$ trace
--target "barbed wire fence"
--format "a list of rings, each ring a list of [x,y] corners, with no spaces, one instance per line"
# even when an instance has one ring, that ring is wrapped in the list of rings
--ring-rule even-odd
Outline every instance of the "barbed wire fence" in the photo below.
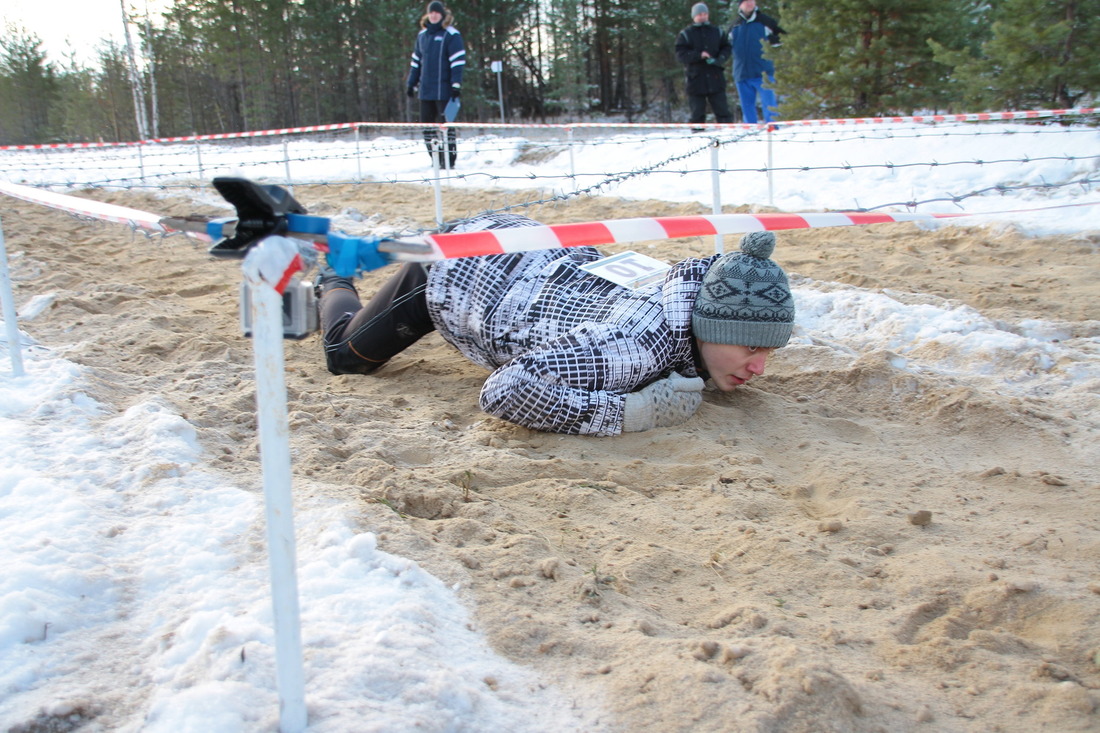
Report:
[[[815,185],[815,177],[840,171],[853,175],[852,187],[838,194],[836,210],[867,212],[888,209],[914,210],[934,203],[959,206],[971,198],[1073,188],[1087,194],[1100,182],[1100,134],[1096,110],[1087,110],[1020,122],[991,119],[956,121],[875,120],[872,124],[810,127],[799,123],[766,126],[609,125],[458,125],[463,162],[473,160],[473,169],[438,170],[428,165],[421,125],[395,123],[355,124],[98,146],[43,146],[0,149],[0,177],[16,183],[49,188],[187,192],[206,190],[214,176],[233,175],[284,185],[375,187],[391,185],[431,186],[436,192],[436,222],[443,224],[443,188],[503,188],[522,200],[490,205],[475,213],[520,211],[579,198],[620,192],[629,183],[643,178],[668,191],[684,181],[709,177],[714,214],[723,209],[719,188],[726,185],[741,202],[746,180],[766,181],[768,197],[754,203],[775,207],[774,188],[792,192]],[[996,172],[963,190],[896,198],[896,187],[879,185],[882,179],[946,168],[980,169]],[[992,144],[967,159],[942,159],[924,154],[938,142],[961,136]],[[1011,139],[1015,147],[1022,137],[1036,155],[998,155],[997,140]],[[798,163],[801,152],[813,149],[812,163]],[[879,192],[885,200],[860,200],[853,192],[867,198]],[[855,152],[859,161],[841,157]]]

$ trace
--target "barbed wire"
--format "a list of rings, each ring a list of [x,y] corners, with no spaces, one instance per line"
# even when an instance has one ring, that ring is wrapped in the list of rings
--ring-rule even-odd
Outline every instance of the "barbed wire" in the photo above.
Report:
[[[622,145],[660,147],[660,143],[697,141],[690,148],[631,169],[619,171],[545,173],[532,171],[513,175],[483,171],[463,172],[443,171],[440,181],[496,184],[528,181],[561,188],[546,195],[535,193],[523,201],[494,206],[480,213],[506,212],[560,204],[579,197],[593,196],[638,177],[676,175],[808,174],[830,171],[895,171],[908,169],[968,166],[1033,165],[1039,163],[1087,163],[1096,169],[1100,155],[1045,155],[1002,158],[832,164],[728,167],[676,167],[707,150],[768,140],[788,143],[822,143],[986,135],[1099,134],[1095,128],[1082,126],[1018,126],[1001,130],[974,130],[974,123],[961,123],[949,129],[920,126],[901,131],[896,128],[870,128],[852,136],[834,128],[828,131],[792,127],[789,134],[763,129],[703,130],[703,137],[678,131],[659,134],[631,134],[601,139],[536,141],[524,139],[516,158],[589,146]],[[76,180],[75,172],[101,171],[108,160],[134,161],[133,147],[123,155],[104,155],[102,150],[80,150],[85,165],[62,167],[58,158],[67,153],[49,150],[41,167],[71,174],[65,183],[39,183],[30,185],[170,191],[206,189],[206,185],[179,179],[190,174],[199,176],[226,168],[224,157],[234,157],[231,168],[251,170],[278,165],[287,165],[288,185],[330,186],[343,185],[436,184],[435,175],[396,176],[315,180],[296,178],[290,183],[289,166],[301,163],[356,160],[362,162],[423,153],[423,139],[402,140],[381,136],[385,144],[352,144],[331,133],[327,142],[306,143],[295,141],[293,158],[289,158],[288,146],[256,140],[228,141],[207,147],[209,158],[190,170],[175,159],[195,144],[181,144],[144,157],[143,170],[95,180]],[[857,202],[853,212],[895,208],[913,209],[937,202],[959,204],[969,198],[1030,190],[1043,191],[1077,186],[1088,193],[1100,180],[1087,175],[1069,180],[1032,183],[998,183],[959,193],[862,206]],[[516,138],[489,137],[469,140],[479,153],[517,151]],[[239,154],[245,147],[253,152],[262,147],[283,149],[283,158],[266,160],[239,160]],[[36,151],[0,154],[0,171],[13,156]],[[35,170],[40,166],[23,161],[23,170]]]
[[[949,160],[902,163],[891,162],[859,164],[841,163],[829,165],[820,165],[686,168],[673,170],[660,170],[665,166],[690,158],[711,147],[709,143],[689,151],[666,158],[645,167],[610,173],[569,173],[551,174],[530,172],[519,175],[483,172],[445,173],[445,180],[461,180],[475,178],[484,178],[491,182],[507,181],[574,180],[597,176],[602,180],[585,188],[591,188],[620,182],[643,175],[668,174],[679,176],[716,173],[724,174],[784,172],[809,173],[820,171],[894,170],[912,168],[943,168],[957,166],[985,166],[1050,162],[1089,162],[1100,163],[1100,155],[1079,156],[1067,154],[1050,156],[1026,156],[1018,158]],[[193,189],[202,185],[186,182],[171,184],[142,184],[137,176],[121,176],[90,181],[86,179],[35,183],[29,185],[40,187],[60,186],[98,188],[110,188],[114,184],[127,183],[127,188],[142,189],[170,190],[174,188]],[[323,180],[295,179],[294,185],[374,185],[379,183],[420,184],[433,182],[433,177],[420,175],[406,178],[390,176],[383,180],[338,179],[328,178]],[[170,172],[146,173],[145,178],[179,178],[183,173],[178,168]],[[259,167],[271,164],[262,162],[242,164],[237,167]],[[327,158],[302,158],[299,162],[331,159]],[[583,189],[575,193],[585,194]]]
[[[845,211],[860,212],[869,212],[882,209],[903,208],[911,211],[925,204],[950,202],[957,205],[966,200],[993,192],[1002,195],[1021,190],[1053,190],[1078,185],[1087,191],[1100,182],[1100,176],[1064,182],[1008,185],[1000,184],[977,189],[960,194],[922,199],[884,203],[866,207],[857,207]],[[467,218],[475,214],[497,213],[528,209],[538,206],[563,203],[578,196],[596,195],[591,189],[547,197],[471,212],[461,217],[455,217],[452,221]],[[140,234],[148,240],[155,241],[181,237],[192,243],[195,241],[184,232],[172,231],[155,231],[147,229],[136,223],[122,223],[134,234]],[[62,211],[75,220],[85,224],[106,225],[107,221],[90,215],[69,211]],[[438,231],[438,227],[406,228],[401,234],[421,234]],[[299,185],[331,186],[340,184],[331,182],[303,183]],[[197,184],[170,187],[197,190],[205,187]]]
[[[880,163],[780,166],[727,167],[684,168],[673,170],[661,170],[671,164],[693,157],[716,144],[712,141],[685,152],[673,155],[642,168],[606,173],[567,173],[551,174],[530,172],[518,175],[478,171],[472,172],[443,174],[448,180],[463,180],[484,177],[489,183],[540,180],[574,181],[599,176],[601,180],[575,192],[574,195],[583,195],[590,189],[616,184],[642,175],[669,174],[680,176],[696,174],[791,173],[809,173],[821,171],[896,170],[911,168],[941,168],[963,166],[1025,165],[1046,162],[1085,162],[1100,163],[1100,155],[1079,156],[1070,154],[991,159],[978,158],[957,160],[898,163],[887,161]],[[86,179],[34,184],[40,186],[64,185],[104,188],[124,185],[128,188],[153,188],[165,190],[175,187],[192,188],[193,184],[147,184],[145,179],[179,178],[184,172],[177,168],[159,173],[147,172],[142,176],[131,175],[93,180]],[[295,185],[368,185],[377,181],[328,178],[324,180],[295,179]],[[388,176],[383,182],[402,184],[423,184],[433,182],[433,177],[420,175],[406,178]],[[294,162],[308,162],[322,160],[341,160],[343,156],[297,158]],[[273,164],[268,162],[246,162],[238,163],[237,168],[257,168]]]
[[[853,209],[859,212],[866,212],[883,209],[904,207],[911,210],[926,204],[948,202],[958,204],[967,199],[995,192],[1003,195],[1011,192],[1025,190],[1053,190],[1075,186],[1079,186],[1088,191],[1096,184],[1100,183],[1100,177],[1081,179],[1056,183],[1044,182],[1036,184],[1025,184],[1011,185],[999,184],[978,189],[966,193],[925,199],[918,201],[895,202],[880,204],[870,207]]]
[[[99,150],[80,151],[84,158],[93,157],[88,165],[60,165],[56,158],[66,154],[52,149],[46,153],[54,158],[40,163],[21,161],[20,169],[33,171],[44,167],[56,172],[70,173],[64,182],[56,185],[91,185],[95,186],[132,185],[135,180],[160,179],[178,176],[181,172],[180,164],[174,160],[167,171],[144,170],[141,174],[131,174],[88,181],[86,176],[78,180],[72,174],[95,171],[101,171],[105,162],[118,160],[133,161],[132,149],[127,156],[101,155]],[[421,140],[397,141],[397,146],[387,145],[382,150],[369,148],[365,154],[361,148],[335,153],[327,146],[322,151],[312,155],[304,155],[300,148],[293,158],[273,158],[269,160],[232,161],[232,167],[253,169],[270,165],[332,161],[358,160],[369,165],[370,161],[414,154],[419,148]],[[641,138],[649,143],[691,139],[680,134],[668,135],[627,136],[622,139],[576,142],[561,141],[539,142],[525,141],[522,156],[531,151],[549,152],[555,150],[563,151],[572,147],[592,145],[635,145]],[[785,136],[783,143],[848,142],[855,140],[883,140],[920,138],[941,135],[946,136],[963,134],[949,132],[927,133],[920,127],[915,135],[899,135],[892,131],[872,128],[871,133],[849,136],[832,135],[826,139],[821,139],[817,130],[799,131],[819,138],[814,141]],[[233,155],[242,147],[252,148],[261,147],[255,139],[226,146],[213,145],[206,153],[214,159],[190,169],[196,175],[202,175],[207,169],[216,170],[225,166],[222,156]],[[1035,132],[1020,132],[1013,130],[985,133],[971,129],[968,135],[1057,134],[1077,133],[1083,130],[1079,127],[1050,130],[1045,127],[1036,128]],[[759,142],[764,131],[751,130],[737,135],[711,138],[721,145],[732,143]],[[473,141],[477,152],[513,150],[516,143],[493,137],[491,145],[481,139]],[[159,156],[145,155],[147,168],[155,169],[160,164],[157,158],[176,158],[182,153],[178,150],[163,150]],[[793,167],[772,167],[766,168],[724,168],[719,172],[734,172],[791,171]],[[864,164],[868,169],[882,164],[887,167],[920,166],[924,162],[902,163]],[[400,179],[390,177],[389,181],[403,183],[419,183],[429,179],[423,177]],[[530,175],[512,177],[496,173],[495,181],[530,179]],[[975,161],[947,161],[936,165],[971,164]],[[854,169],[856,167],[841,163],[840,168]],[[978,164],[989,164],[995,161],[977,161]],[[1011,161],[1028,163],[1028,158]],[[1089,134],[1096,134],[1096,130],[1088,129]],[[176,145],[185,149],[193,146]],[[269,148],[278,147],[268,143]],[[699,171],[682,171],[688,173]]]
[[[933,137],[1011,135],[1051,135],[1097,134],[1097,127],[1079,124],[1066,126],[1025,124],[1015,124],[1011,128],[985,131],[975,130],[973,126],[992,124],[987,122],[944,122],[935,124],[926,123],[900,128],[909,134],[900,134],[898,125],[871,127],[856,135],[845,134],[842,128],[809,128],[778,123],[775,131],[757,130],[739,131],[742,139],[764,141],[770,133],[773,140],[788,143],[846,142],[856,140],[919,139]],[[534,149],[563,149],[594,144],[605,145],[630,145],[640,138],[652,141],[684,140],[699,133],[671,131],[667,133],[629,133],[610,138],[536,141],[525,135],[525,145]],[[75,153],[102,161],[119,160],[132,160],[136,146],[119,148],[52,148],[0,151],[0,161],[9,156],[61,157]],[[207,153],[282,146],[271,138],[243,138],[201,141],[201,146]],[[198,146],[197,142],[157,142],[141,145],[142,156],[150,158],[174,156]],[[295,139],[291,144],[298,150],[315,142],[326,145],[340,141],[348,136],[347,130]],[[513,146],[517,138],[494,135],[471,138],[480,142],[480,149],[505,150]],[[358,142],[368,148],[367,157],[371,157],[369,148],[380,140],[398,142],[404,149],[413,150],[421,143],[419,139],[402,141],[390,135],[380,135]],[[561,132],[536,129],[526,132],[538,134],[552,134]],[[37,164],[22,159],[20,168],[34,168]],[[712,136],[723,131],[703,129],[704,133]],[[500,141],[499,146],[486,145],[486,141]],[[421,130],[413,130],[410,134],[419,136]],[[40,165],[55,165],[52,160]],[[71,167],[72,171],[88,167]]]

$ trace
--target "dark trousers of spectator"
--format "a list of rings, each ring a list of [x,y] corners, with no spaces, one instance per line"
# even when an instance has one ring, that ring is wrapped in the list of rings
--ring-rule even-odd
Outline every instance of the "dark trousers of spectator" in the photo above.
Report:
[[[704,123],[706,119],[706,112],[708,101],[718,123],[733,123],[733,117],[728,102],[725,90],[707,95],[688,95],[690,115],[689,123]]]
[[[445,123],[445,109],[449,100],[420,100],[420,123]],[[435,158],[437,147],[440,153],[443,149],[439,130],[431,129],[424,129],[423,136],[430,155],[433,156],[433,162],[437,162],[440,168],[447,167],[442,157]],[[457,132],[456,128],[447,128],[447,150],[449,154],[450,167],[454,168],[457,157],[457,148],[456,144]]]

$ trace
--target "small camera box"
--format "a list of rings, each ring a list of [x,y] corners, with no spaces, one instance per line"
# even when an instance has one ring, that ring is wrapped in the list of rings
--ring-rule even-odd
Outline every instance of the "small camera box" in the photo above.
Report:
[[[319,328],[316,300],[313,283],[309,281],[293,280],[287,287],[282,296],[283,336],[290,339],[302,339]],[[240,321],[243,334],[247,337],[252,337],[252,314],[251,289],[247,281],[242,281],[240,293]]]

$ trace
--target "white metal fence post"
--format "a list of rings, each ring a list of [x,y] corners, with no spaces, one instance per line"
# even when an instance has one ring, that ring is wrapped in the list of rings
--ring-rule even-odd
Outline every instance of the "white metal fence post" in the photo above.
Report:
[[[445,153],[445,149],[438,137],[433,138],[431,144],[434,174],[434,188],[436,221],[437,225],[442,225],[444,221],[443,216],[443,211],[441,183],[441,164],[442,157]]]
[[[574,132],[572,127],[567,128],[570,166],[570,176],[573,182],[573,188],[575,192],[578,189],[578,185],[576,176],[574,152]]]
[[[283,149],[286,184],[288,191],[293,192],[293,182],[290,169],[290,161],[288,147],[288,141],[284,138],[282,145]]]
[[[17,316],[11,284],[6,247],[4,241],[2,222],[0,222],[0,301],[2,301],[2,313],[6,328],[6,335],[13,376],[20,377],[25,375],[21,353],[21,336],[16,322]]]
[[[721,198],[720,191],[719,158],[720,142],[715,138],[712,142],[711,153],[712,183],[712,213],[719,216],[722,212]],[[715,251],[718,255],[724,253],[724,239],[722,234],[719,233],[715,235]]]
[[[251,289],[253,343],[256,375],[256,400],[265,500],[266,525],[271,579],[278,689],[280,700],[280,733],[300,733],[306,728],[307,716],[304,695],[304,677],[300,627],[300,614],[296,573],[296,555],[291,493],[291,479],[283,343],[283,298],[266,282],[258,278],[249,282]]]
[[[355,127],[355,146],[356,154],[357,176],[357,181],[362,181],[361,159],[360,140],[360,132],[361,126],[357,124]]]
[[[201,148],[201,143],[196,132],[192,134],[195,138],[195,145],[198,169],[198,178],[201,180],[204,176]]]
[[[768,196],[769,206],[774,207],[773,165],[773,136],[772,127],[769,123],[767,130],[767,168],[768,190]]]

